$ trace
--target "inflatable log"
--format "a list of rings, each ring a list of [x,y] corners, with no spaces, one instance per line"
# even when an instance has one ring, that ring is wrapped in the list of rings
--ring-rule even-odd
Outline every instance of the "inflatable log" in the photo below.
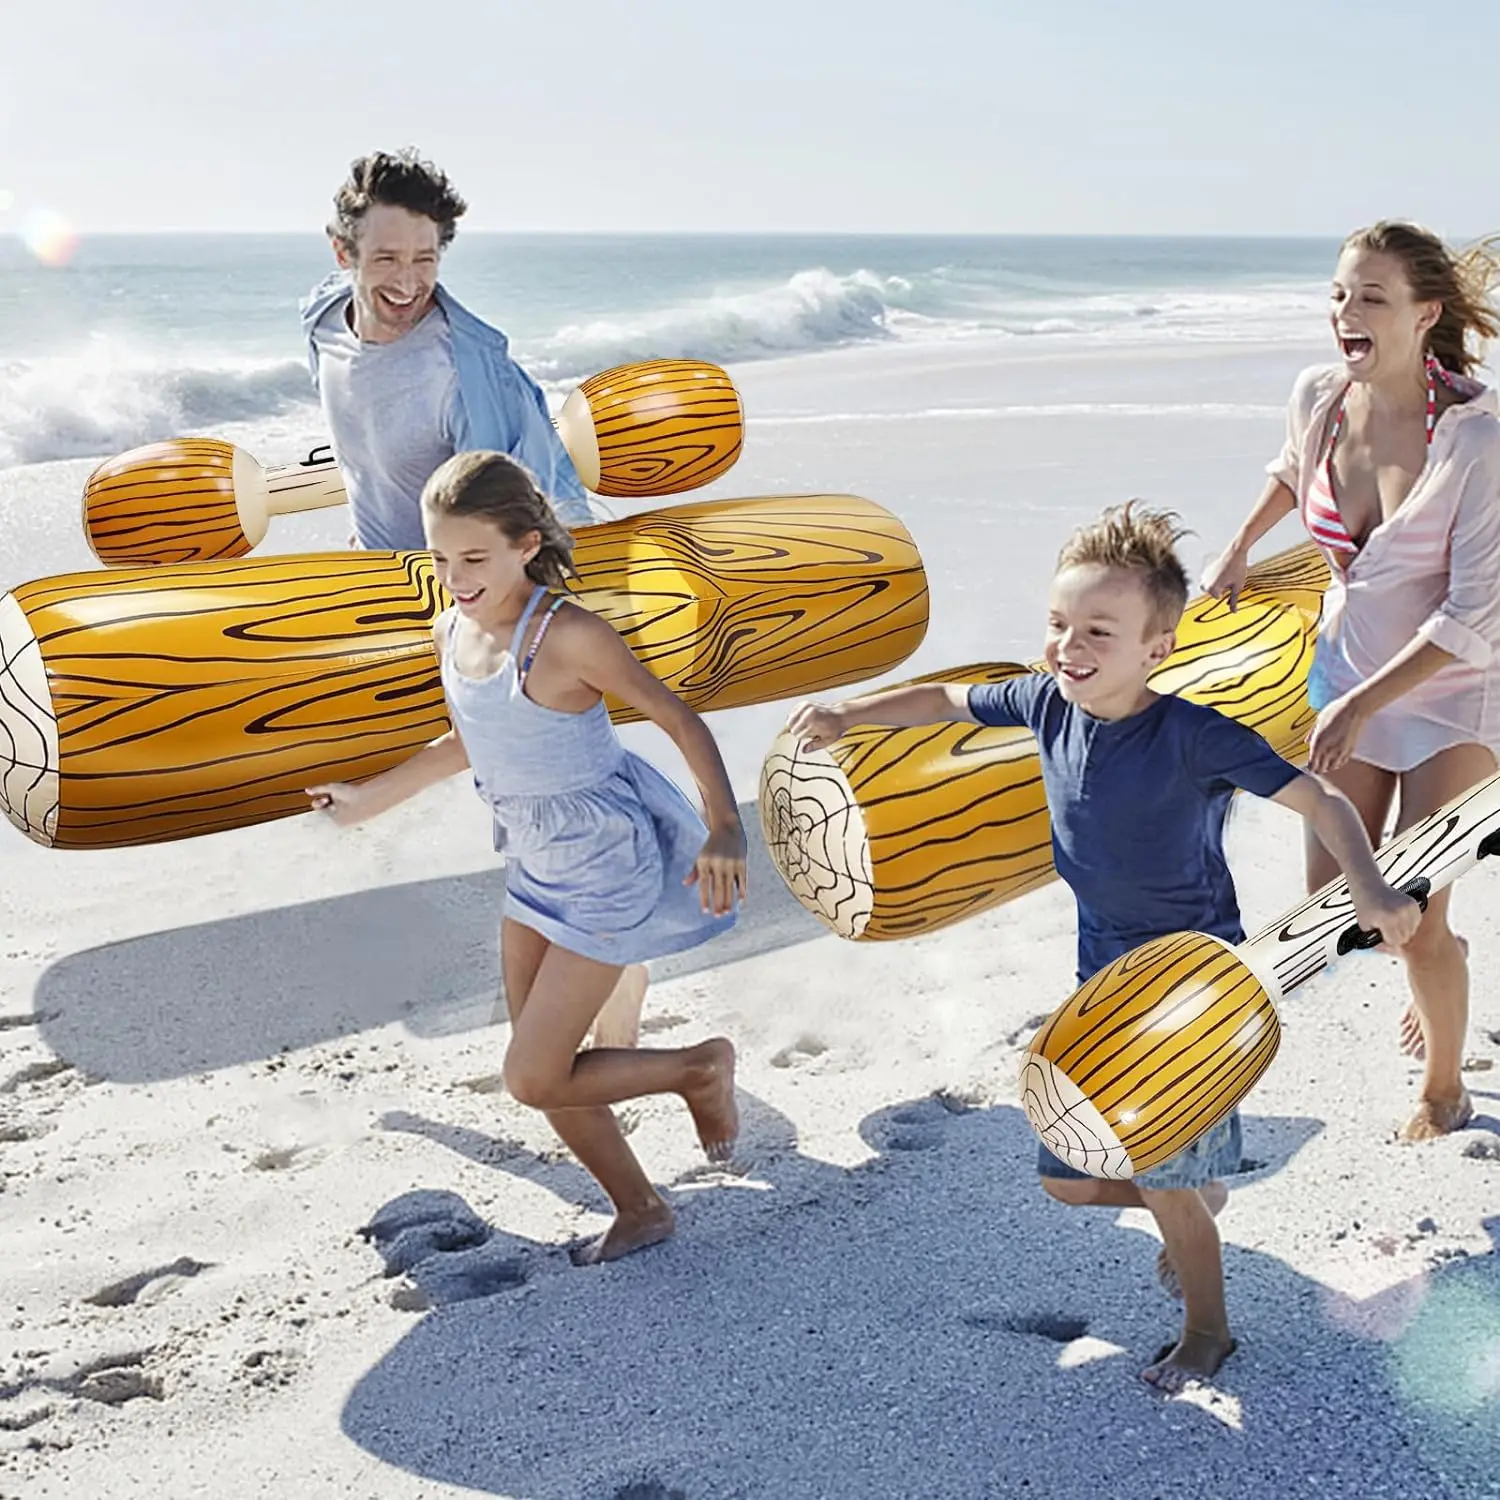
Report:
[[[777,736],[762,767],[759,807],[764,837],[780,874],[802,905],[841,937],[865,941],[898,939],[935,931],[1023,894],[1054,878],[1050,825],[1034,738],[1028,730],[944,724],[917,728],[858,727],[826,749],[807,752],[790,733]],[[1208,597],[1191,602],[1178,629],[1176,651],[1151,678],[1152,687],[1213,706],[1257,730],[1285,757],[1299,760],[1315,716],[1307,707],[1305,685],[1328,569],[1313,546],[1304,543],[1253,568],[1236,612]],[[951,668],[914,681],[992,682],[1041,667],[992,662]]]
[[[448,728],[430,627],[447,602],[427,553],[341,552],[59,576],[19,586],[0,598],[0,798],[11,821],[41,844],[77,848],[161,842],[307,811],[303,788],[314,781],[363,778],[398,762]],[[865,679],[891,669],[916,649],[926,630],[929,599],[921,560],[904,526],[883,508],[851,495],[791,495],[674,507],[584,529],[575,542],[576,600],[609,620],[644,664],[700,712],[766,701]],[[610,700],[617,722],[637,716]]]
[[[347,503],[347,495],[331,447],[321,445],[298,463],[265,468],[234,444],[207,437],[174,439],[134,449],[99,464],[86,482],[82,504],[83,531],[95,556],[107,566],[140,566],[234,558],[246,555],[265,538],[271,517]],[[742,451],[743,417],[739,396],[727,374],[715,365],[689,360],[655,360],[615,368],[589,378],[569,396],[557,418],[558,431],[587,489],[611,496],[662,497],[701,487],[727,472]]]
[[[1144,944],[1097,973],[1049,1018],[1027,1047],[1021,1074],[1022,1104],[1031,1126],[1052,1151],[1077,1169],[1098,1177],[1129,1178],[1167,1160],[1188,1147],[1241,1101],[1270,1065],[1279,1044],[1278,1002],[1342,955],[1377,943],[1380,935],[1358,928],[1346,878],[1339,878],[1238,946],[1198,933],[1175,933]],[[1380,848],[1376,858],[1387,880],[1422,902],[1500,849],[1500,774],[1475,786]]]
[[[597,493],[614,497],[650,498],[685,492],[707,485],[727,472],[737,460],[743,447],[744,421],[740,396],[725,370],[703,361],[661,359],[623,366],[592,376],[570,393],[558,415],[557,426],[584,486]]]

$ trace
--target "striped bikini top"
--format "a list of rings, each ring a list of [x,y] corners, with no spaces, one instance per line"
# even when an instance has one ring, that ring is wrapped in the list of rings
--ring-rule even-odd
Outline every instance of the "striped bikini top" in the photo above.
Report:
[[[1346,568],[1360,548],[1347,530],[1338,506],[1333,487],[1332,458],[1343,425],[1347,395],[1347,386],[1337,408],[1323,459],[1317,466],[1303,506],[1304,523],[1312,538]],[[1457,390],[1456,382],[1430,353],[1425,360],[1427,387],[1425,426],[1427,445],[1431,445],[1437,417],[1437,381]]]

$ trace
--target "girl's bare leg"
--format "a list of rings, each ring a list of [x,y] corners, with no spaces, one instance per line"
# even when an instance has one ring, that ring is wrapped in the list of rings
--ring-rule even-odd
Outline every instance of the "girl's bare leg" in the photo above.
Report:
[[[507,1086],[517,1101],[543,1110],[559,1136],[603,1187],[617,1210],[615,1223],[586,1259],[611,1259],[668,1237],[673,1231],[673,1213],[643,1173],[608,1105],[645,1094],[676,1092],[687,1102],[706,1150],[715,1160],[729,1156],[739,1124],[733,1091],[734,1051],[727,1039],[715,1039],[692,1048],[665,1050],[597,1049],[580,1053],[578,1047],[619,979],[622,970],[555,947],[533,931],[507,920],[502,943],[513,1027],[504,1069]]]

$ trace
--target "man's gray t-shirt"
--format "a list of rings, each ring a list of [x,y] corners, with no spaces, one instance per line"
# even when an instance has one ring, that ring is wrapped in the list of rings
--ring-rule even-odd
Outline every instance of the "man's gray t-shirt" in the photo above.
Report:
[[[313,335],[318,350],[320,399],[349,499],[356,541],[364,549],[422,550],[426,547],[420,512],[420,496],[429,476],[455,452],[451,414],[458,390],[449,321],[436,305],[413,330],[391,343],[363,342],[347,324],[348,302],[338,302],[317,322]]]

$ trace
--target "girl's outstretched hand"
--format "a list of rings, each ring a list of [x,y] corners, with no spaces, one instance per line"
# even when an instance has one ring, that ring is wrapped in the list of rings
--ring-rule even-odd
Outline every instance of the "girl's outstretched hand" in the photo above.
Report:
[[[698,856],[694,868],[685,876],[684,885],[699,884],[702,909],[719,917],[735,909],[736,895],[741,899],[748,893],[747,874],[747,846],[743,829],[737,822],[731,826],[712,829]]]
[[[803,751],[813,751],[825,748],[843,736],[848,727],[839,706],[805,701],[795,708],[788,721],[787,730],[799,739]]]
[[[371,814],[367,789],[362,785],[340,782],[305,788],[314,809],[325,812],[337,826],[346,827],[359,822]]]

